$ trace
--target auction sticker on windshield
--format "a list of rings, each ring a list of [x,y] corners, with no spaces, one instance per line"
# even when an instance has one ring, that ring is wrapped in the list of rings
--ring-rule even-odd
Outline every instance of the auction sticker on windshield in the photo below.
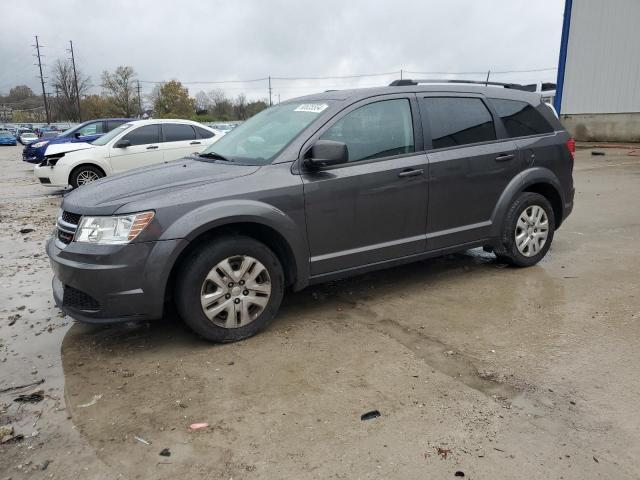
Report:
[[[319,113],[326,109],[329,105],[322,103],[316,103],[312,104],[302,104],[293,111],[298,112],[306,112]]]

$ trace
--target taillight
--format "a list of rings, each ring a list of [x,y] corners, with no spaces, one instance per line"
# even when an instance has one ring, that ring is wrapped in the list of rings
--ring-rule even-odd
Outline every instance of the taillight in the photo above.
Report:
[[[566,143],[568,149],[571,156],[571,159],[574,160],[575,152],[575,140],[572,138],[570,138]]]

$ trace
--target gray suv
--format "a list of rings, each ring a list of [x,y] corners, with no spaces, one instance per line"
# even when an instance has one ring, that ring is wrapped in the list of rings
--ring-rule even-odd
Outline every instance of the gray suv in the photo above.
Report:
[[[134,170],[78,188],[64,197],[55,233],[46,246],[54,270],[53,291],[57,305],[72,318],[91,323],[101,323],[160,318],[173,301],[180,316],[198,335],[222,343],[254,335],[275,317],[286,289],[299,290],[312,284],[476,247],[494,251],[498,258],[518,267],[534,265],[548,252],[555,231],[572,211],[574,192],[572,175],[574,143],[551,110],[536,94],[518,90],[517,86],[400,80],[382,88],[330,91],[284,102],[257,114],[201,153],[175,161]]]

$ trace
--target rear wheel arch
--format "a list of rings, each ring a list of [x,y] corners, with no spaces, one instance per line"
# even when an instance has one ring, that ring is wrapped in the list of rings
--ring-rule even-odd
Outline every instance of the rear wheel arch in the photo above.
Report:
[[[551,205],[553,209],[555,220],[555,230],[559,227],[563,219],[563,202],[562,197],[558,189],[552,184],[548,182],[538,182],[527,185],[522,191],[527,192],[538,193],[547,199]]]

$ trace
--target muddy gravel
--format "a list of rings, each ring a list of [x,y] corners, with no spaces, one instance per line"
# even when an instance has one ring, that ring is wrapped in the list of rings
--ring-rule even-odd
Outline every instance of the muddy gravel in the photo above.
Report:
[[[532,479],[639,478],[640,466],[640,280],[637,240],[640,236],[640,158],[627,155],[627,150],[606,149],[606,156],[591,157],[589,150],[578,150],[575,175],[577,191],[575,212],[557,233],[549,255],[537,266],[526,269],[505,268],[490,254],[475,250],[315,287],[287,296],[281,314],[268,330],[251,339],[231,345],[210,345],[190,333],[172,313],[159,322],[96,327],[76,323],[56,310],[50,292],[51,273],[44,248],[63,194],[36,184],[17,147],[0,147],[0,370],[0,479],[45,478],[74,479],[171,479],[175,478],[240,479],[369,479],[479,478]],[[21,403],[14,399],[42,390]],[[207,423],[203,428],[189,429],[193,423]]]

